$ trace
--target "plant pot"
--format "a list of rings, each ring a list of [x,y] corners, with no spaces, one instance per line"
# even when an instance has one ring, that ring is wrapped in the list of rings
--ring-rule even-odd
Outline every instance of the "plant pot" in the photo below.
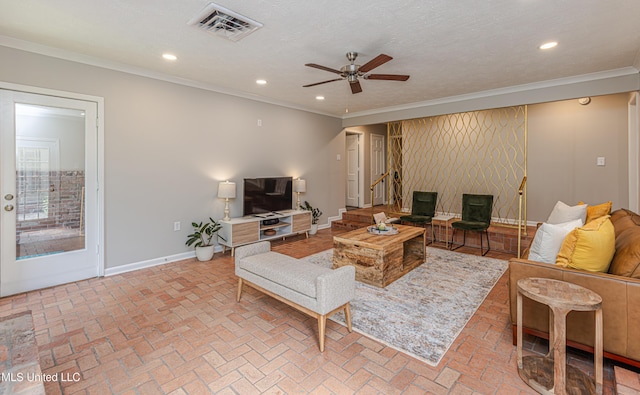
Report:
[[[317,233],[318,228],[318,224],[312,224],[311,227],[311,231],[310,229],[309,234],[314,235]]]
[[[197,247],[195,248],[196,258],[200,261],[207,261],[211,260],[214,254],[214,245],[209,245],[211,246],[203,246]]]

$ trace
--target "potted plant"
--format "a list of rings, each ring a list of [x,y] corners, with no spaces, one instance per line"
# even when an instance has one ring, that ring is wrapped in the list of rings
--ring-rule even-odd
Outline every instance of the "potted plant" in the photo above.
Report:
[[[214,246],[212,243],[212,239],[221,228],[221,225],[211,218],[209,218],[209,222],[199,222],[201,223],[192,222],[193,233],[189,235],[185,245],[190,246],[195,246],[196,257],[200,261],[207,261],[211,260],[214,254]],[[220,236],[223,240],[225,239]]]
[[[308,201],[304,201],[304,204],[299,206],[302,210],[306,210],[311,212],[312,220],[312,224],[310,234],[316,234],[318,226],[318,222],[321,215],[322,215],[322,211],[321,210],[317,208],[313,208]]]

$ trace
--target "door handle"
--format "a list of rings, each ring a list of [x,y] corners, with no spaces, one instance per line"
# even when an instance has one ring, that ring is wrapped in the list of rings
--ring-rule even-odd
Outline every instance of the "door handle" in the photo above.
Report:
[[[10,212],[8,211],[12,211],[14,208],[14,206],[9,204],[10,205],[5,205],[4,208],[4,210]]]
[[[6,194],[4,197],[5,200],[13,200],[14,196],[11,194]]]

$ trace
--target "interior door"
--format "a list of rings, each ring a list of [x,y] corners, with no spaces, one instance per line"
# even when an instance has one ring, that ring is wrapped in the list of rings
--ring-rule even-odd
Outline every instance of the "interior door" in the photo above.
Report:
[[[346,206],[359,207],[359,171],[360,173],[359,164],[360,163],[359,156],[359,135],[355,134],[346,134],[346,149],[347,169]]]
[[[97,276],[99,272],[98,229],[97,103],[0,89],[0,195],[2,200],[0,236],[1,255],[0,268],[0,295],[5,296]]]
[[[372,183],[379,179],[386,171],[385,161],[384,146],[385,137],[381,135],[373,134],[371,136],[371,177]],[[385,201],[385,192],[386,186],[390,179],[386,178],[374,187],[372,205],[382,205]]]

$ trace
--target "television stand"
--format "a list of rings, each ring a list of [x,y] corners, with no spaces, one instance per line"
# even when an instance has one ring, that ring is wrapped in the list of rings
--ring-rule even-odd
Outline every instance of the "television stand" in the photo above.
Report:
[[[218,243],[223,246],[223,253],[227,247],[231,248],[231,255],[234,256],[235,247],[256,242],[275,239],[305,233],[308,238],[308,232],[311,228],[311,212],[306,210],[289,210],[276,213],[271,213],[259,214],[219,221],[222,226],[218,233]],[[266,218],[271,219],[277,218],[279,221],[275,224],[269,225],[265,225],[261,222]]]
[[[259,218],[269,218],[277,214],[271,213],[264,213],[262,214],[253,214],[254,217]]]

